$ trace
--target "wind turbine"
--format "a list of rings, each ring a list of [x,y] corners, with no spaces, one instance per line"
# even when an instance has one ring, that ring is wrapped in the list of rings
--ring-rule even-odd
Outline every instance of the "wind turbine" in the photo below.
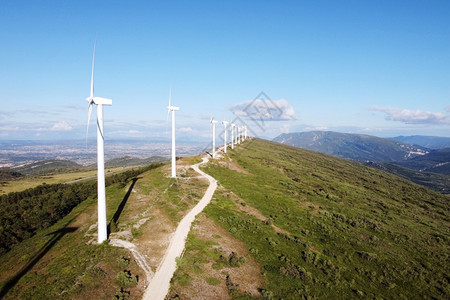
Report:
[[[107,238],[106,211],[105,179],[104,164],[104,151],[103,110],[103,105],[112,106],[112,100],[110,99],[98,97],[94,97],[94,76],[95,54],[96,42],[94,48],[92,64],[90,96],[85,100],[89,103],[88,110],[88,117],[86,134],[86,138],[88,134],[89,125],[93,104],[97,105],[97,165],[98,173],[97,171],[98,187],[98,244],[104,242]]]
[[[213,127],[212,126],[213,130],[213,142],[212,157],[214,158],[216,157],[215,144],[215,126],[217,122],[218,124],[218,121],[213,119],[212,115],[210,121]]]
[[[222,123],[224,126],[224,153],[227,153],[227,126],[228,122],[226,121],[222,121]]]
[[[246,140],[248,136],[247,135],[247,126],[245,126],[244,129],[244,140]]]
[[[237,129],[237,134],[238,144],[242,143],[241,142],[241,128],[239,125]]]
[[[235,124],[233,123],[231,123],[231,149],[234,149],[234,132]]]
[[[176,161],[175,142],[175,111],[179,111],[179,107],[173,106],[171,104],[171,91],[170,89],[169,96],[168,115],[172,112],[172,155],[171,172],[171,176],[172,178],[176,178]]]

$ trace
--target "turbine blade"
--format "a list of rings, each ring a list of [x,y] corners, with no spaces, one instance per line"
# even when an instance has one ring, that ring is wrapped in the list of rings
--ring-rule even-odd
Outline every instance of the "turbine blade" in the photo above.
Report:
[[[94,74],[95,58],[96,42],[95,40],[93,54],[92,66],[91,81],[90,98],[93,98],[94,90]]]
[[[169,93],[169,103],[168,107],[171,107],[171,88],[170,86]]]
[[[86,148],[87,146],[88,132],[89,128],[90,120],[92,112],[93,103],[92,101],[89,103],[88,112],[87,126],[86,131]]]
[[[171,88],[170,86],[169,93],[169,99],[168,112],[166,118],[166,123],[168,120],[171,108]]]

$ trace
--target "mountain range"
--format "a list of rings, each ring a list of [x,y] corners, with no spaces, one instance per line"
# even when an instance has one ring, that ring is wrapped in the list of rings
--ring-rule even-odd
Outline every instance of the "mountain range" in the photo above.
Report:
[[[342,133],[329,131],[312,131],[308,132],[304,132],[281,134],[272,141],[292,146],[302,148],[340,157],[358,161],[377,161],[390,162],[406,160],[418,156],[426,155],[430,150],[424,147],[404,143],[399,141],[367,135]]]
[[[392,138],[392,139],[403,142],[404,143],[417,145],[430,149],[435,149],[450,148],[450,137],[445,137],[427,136],[415,135],[413,136],[400,136]]]
[[[438,149],[431,149],[412,144],[408,144],[397,140],[388,138],[382,138],[366,135],[341,133],[326,131],[313,131],[297,133],[282,134],[273,140],[276,142],[357,161],[367,165],[373,167],[389,172],[425,186],[439,192],[446,193],[450,193],[450,148]],[[430,137],[422,136],[414,136],[410,139],[407,137],[401,137],[402,140],[410,140],[425,145],[429,145],[435,148],[439,145],[444,146],[447,138]]]

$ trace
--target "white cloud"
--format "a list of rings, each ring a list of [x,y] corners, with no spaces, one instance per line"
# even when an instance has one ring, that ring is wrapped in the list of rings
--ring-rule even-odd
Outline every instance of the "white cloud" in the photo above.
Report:
[[[290,131],[291,126],[287,124],[285,124],[280,127],[280,132],[283,133],[289,133]]]
[[[189,133],[193,132],[193,129],[190,127],[185,127],[181,128],[177,131],[184,133]]]
[[[375,111],[380,111],[386,113],[386,120],[402,122],[408,124],[450,124],[450,116],[439,112],[433,112],[418,110],[401,109],[389,107],[381,107],[375,106],[368,109]]]
[[[269,100],[256,99],[242,102],[232,106],[230,109],[236,116],[244,117],[255,120],[268,121],[279,121],[296,120],[295,112],[293,108],[288,101],[284,99],[275,100]]]
[[[68,131],[72,130],[72,126],[66,121],[61,121],[59,122],[54,124],[52,128],[50,129],[53,131]]]

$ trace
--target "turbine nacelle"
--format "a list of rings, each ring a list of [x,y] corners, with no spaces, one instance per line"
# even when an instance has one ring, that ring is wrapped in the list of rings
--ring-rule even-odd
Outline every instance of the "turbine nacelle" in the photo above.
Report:
[[[112,104],[112,99],[105,98],[101,97],[89,97],[85,99],[90,105],[92,104],[101,105],[99,104],[104,105],[111,106]]]
[[[167,107],[169,111],[177,111],[181,108],[174,106],[169,106]]]

